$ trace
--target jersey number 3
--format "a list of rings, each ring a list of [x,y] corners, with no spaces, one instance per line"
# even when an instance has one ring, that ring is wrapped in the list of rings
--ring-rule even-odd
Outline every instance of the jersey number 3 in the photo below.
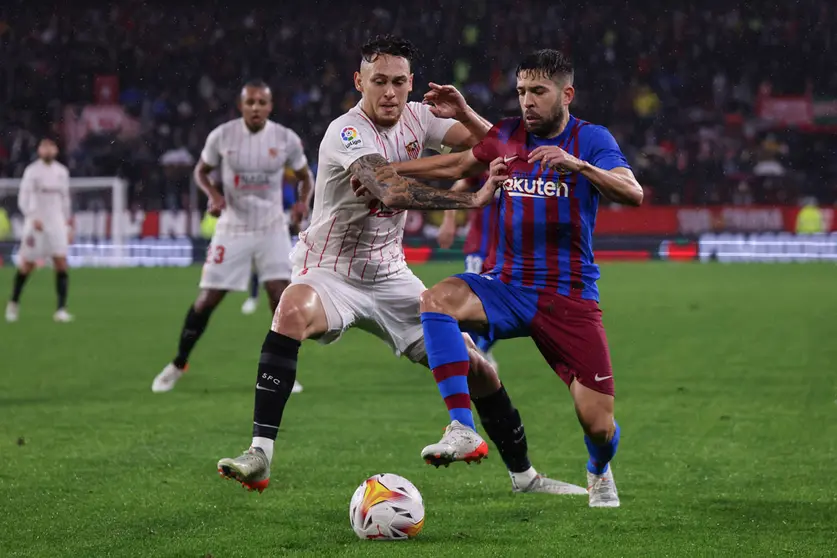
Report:
[[[207,263],[212,263],[219,264],[223,263],[224,259],[225,251],[225,247],[221,245],[216,246],[210,246],[208,251],[207,258]]]

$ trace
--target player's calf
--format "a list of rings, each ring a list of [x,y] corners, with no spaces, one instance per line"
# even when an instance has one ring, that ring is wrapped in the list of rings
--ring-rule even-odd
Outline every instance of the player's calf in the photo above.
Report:
[[[183,375],[188,367],[188,360],[192,351],[206,329],[209,320],[214,310],[224,298],[227,291],[204,289],[200,293],[194,304],[190,306],[181,329],[177,353],[175,357],[155,378],[152,384],[152,391],[158,393],[170,391]]]
[[[587,466],[589,505],[593,507],[618,507],[620,503],[610,464],[616,453],[620,439],[620,429],[613,416],[613,396],[589,389],[575,380],[571,387],[577,415],[585,434],[584,439],[589,455]]]
[[[463,317],[469,318],[468,308],[474,306],[473,299],[477,298],[467,285],[459,279],[448,278],[422,294],[420,303],[422,324],[429,365],[448,409],[451,421],[456,421],[470,428],[475,429],[472,413],[470,407],[470,396],[467,377],[469,372],[471,356],[461,333],[459,323]]]
[[[22,294],[23,288],[31,272],[31,267],[27,268],[25,261],[24,264],[16,273],[14,277],[12,295],[6,306],[5,317],[6,321],[10,323],[18,321],[19,316],[19,302]]]
[[[69,283],[68,268],[66,258],[54,258],[56,286],[57,302],[57,314],[66,314],[66,308],[68,295]]]
[[[325,332],[327,328],[327,321],[321,301],[312,287],[305,285],[295,285],[285,290],[274,314],[273,324],[264,341],[259,359],[255,392],[252,447],[260,449],[268,460],[272,460],[274,445],[285,407],[296,383],[297,359],[301,342],[310,335]]]

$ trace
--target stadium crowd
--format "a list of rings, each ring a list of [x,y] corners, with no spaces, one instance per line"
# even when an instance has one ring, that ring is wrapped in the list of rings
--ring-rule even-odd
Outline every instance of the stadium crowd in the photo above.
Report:
[[[814,93],[837,98],[837,61],[834,57],[837,7],[826,1],[724,3],[717,1],[673,3],[648,0],[640,11],[624,1],[609,0],[589,9],[547,1],[432,0],[361,10],[354,3],[330,1],[298,3],[291,9],[260,7],[237,12],[221,4],[195,5],[131,0],[112,6],[84,7],[66,3],[49,6],[11,0],[0,7],[0,176],[18,176],[31,159],[38,136],[50,133],[66,143],[64,121],[93,100],[94,76],[117,75],[120,103],[137,124],[131,134],[89,135],[62,155],[75,176],[122,175],[129,179],[131,204],[150,209],[184,206],[190,171],[211,128],[235,115],[234,103],[242,81],[261,76],[273,87],[276,118],[302,135],[310,160],[315,163],[317,146],[329,122],[358,101],[350,79],[359,62],[358,47],[369,34],[393,32],[410,38],[424,53],[415,70],[417,94],[431,81],[456,83],[479,112],[492,119],[517,112],[514,69],[520,54],[544,46],[563,48],[573,56],[576,67],[575,115],[611,128],[647,190],[646,201],[654,204],[795,203],[803,196],[816,196],[821,203],[837,203],[837,135],[767,128],[754,117],[760,94],[769,89],[775,96]]]

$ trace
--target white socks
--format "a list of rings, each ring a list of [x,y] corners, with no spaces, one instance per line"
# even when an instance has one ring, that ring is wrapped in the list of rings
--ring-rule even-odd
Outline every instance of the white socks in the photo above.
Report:
[[[261,448],[264,452],[268,459],[269,463],[272,462],[273,453],[274,449],[274,440],[268,438],[262,437],[253,437],[251,447]]]
[[[513,485],[520,489],[524,489],[530,485],[532,481],[536,478],[538,474],[534,467],[531,467],[527,470],[520,473],[509,472]]]

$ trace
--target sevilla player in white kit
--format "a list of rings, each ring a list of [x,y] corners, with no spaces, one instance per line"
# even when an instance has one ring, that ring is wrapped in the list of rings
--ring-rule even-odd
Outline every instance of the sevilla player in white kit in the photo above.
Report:
[[[444,209],[481,207],[494,199],[495,184],[490,181],[477,193],[442,191],[396,175],[388,163],[418,158],[424,147],[440,151],[443,145],[461,149],[478,142],[491,126],[469,108],[455,87],[433,85],[425,99],[434,105],[406,101],[412,86],[411,62],[415,50],[408,41],[384,36],[364,45],[360,71],[355,73],[355,86],[363,97],[358,105],[331,123],[321,143],[311,225],[302,233],[293,255],[294,271],[291,285],[284,293],[262,348],[257,377],[252,445],[241,457],[220,459],[217,470],[223,477],[236,479],[249,489],[262,491],[268,486],[274,442],[296,374],[298,350],[302,341],[311,337],[327,344],[336,341],[347,328],[358,327],[378,336],[397,354],[427,366],[418,302],[425,286],[407,267],[401,246],[407,209]],[[522,423],[490,364],[471,346],[472,393],[485,430],[494,441],[510,471],[515,492],[584,493],[584,489],[542,477],[530,465]],[[453,419],[437,449],[423,457],[436,465],[459,461],[478,461],[487,455],[487,443],[470,427]],[[357,198],[351,182],[354,175],[375,197]]]
[[[6,308],[5,317],[8,322],[16,322],[19,316],[19,303],[23,287],[38,260],[51,258],[55,269],[58,304],[53,319],[58,322],[70,322],[73,318],[66,310],[68,290],[68,273],[67,254],[71,232],[71,203],[69,189],[69,173],[67,167],[55,160],[58,154],[58,147],[52,139],[41,139],[38,148],[38,160],[27,166],[22,176],[18,199],[18,205],[25,218],[22,241],[19,250],[20,265],[14,279],[13,294]]]
[[[200,293],[187,314],[181,333],[177,356],[153,379],[152,392],[170,391],[185,372],[192,349],[204,331],[212,313],[228,291],[246,291],[254,266],[270,298],[271,311],[275,311],[283,291],[288,285],[292,270],[290,261],[291,241],[282,201],[283,179],[286,165],[292,169],[300,185],[300,200],[306,200],[312,188],[312,178],[300,139],[294,131],[267,119],[273,107],[271,92],[265,83],[253,80],[242,88],[238,104],[243,117],[223,124],[210,133],[194,173],[195,180],[209,198],[209,213],[219,217],[209,248],[200,283]],[[292,213],[294,220],[300,220],[307,215],[308,207],[303,201],[296,204]],[[210,173],[220,165],[223,192],[209,179]],[[296,391],[301,391],[301,386],[296,384]]]

